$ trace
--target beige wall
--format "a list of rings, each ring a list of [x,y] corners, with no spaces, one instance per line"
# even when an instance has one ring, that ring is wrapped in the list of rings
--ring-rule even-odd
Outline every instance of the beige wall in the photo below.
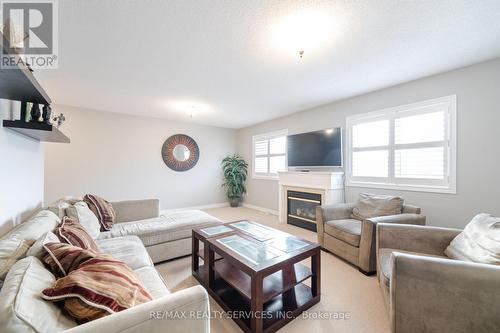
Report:
[[[500,59],[492,61],[430,77],[337,102],[239,130],[237,134],[237,149],[247,160],[251,162],[251,136],[257,134],[287,128],[291,134],[339,126],[345,127],[345,118],[350,115],[367,112],[453,94],[457,95],[458,130],[457,155],[457,195],[359,188],[346,188],[346,199],[352,201],[356,199],[359,192],[392,193],[403,195],[407,202],[421,206],[428,217],[428,224],[441,226],[462,227],[478,212],[489,212],[500,216],[500,138]],[[247,203],[275,210],[278,206],[278,181],[250,179],[248,185]]]
[[[56,112],[63,112],[68,120],[61,129],[73,140],[69,145],[51,145],[46,148],[45,179],[45,201],[49,203],[65,195],[82,195],[88,193],[94,193],[110,200],[118,200],[144,198],[160,198],[162,209],[186,207],[226,202],[220,186],[221,182],[220,162],[223,157],[235,152],[235,131],[233,130],[151,118],[131,116],[64,106],[56,106]],[[189,135],[197,141],[200,149],[199,163],[191,170],[184,172],[175,172],[166,166],[161,157],[161,148],[165,140],[170,136],[179,133]]]
[[[0,235],[3,234],[32,214],[34,210],[40,207],[43,202],[44,166],[43,162],[44,158],[43,146],[40,142],[27,137],[7,129],[2,126],[0,129],[0,166]],[[4,100],[0,100],[0,122],[4,119],[19,119],[20,103]]]

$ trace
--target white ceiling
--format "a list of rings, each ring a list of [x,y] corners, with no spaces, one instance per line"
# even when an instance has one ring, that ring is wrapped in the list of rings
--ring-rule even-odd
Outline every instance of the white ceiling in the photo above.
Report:
[[[239,128],[337,100],[500,56],[500,0],[476,0],[394,1],[378,0],[337,1],[219,0],[128,0],[59,0],[59,70],[37,71],[37,76],[55,103],[123,113],[190,121],[224,127]],[[272,36],[275,25],[294,11],[315,9],[330,18],[334,28],[326,43],[318,49],[306,51],[303,60],[290,50],[277,48]],[[192,119],[172,107],[177,101],[192,101],[207,107]]]

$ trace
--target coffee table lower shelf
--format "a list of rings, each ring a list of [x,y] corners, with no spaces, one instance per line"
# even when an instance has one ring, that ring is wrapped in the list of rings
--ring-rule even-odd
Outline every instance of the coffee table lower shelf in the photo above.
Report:
[[[303,283],[299,283],[293,288],[283,293],[276,296],[264,304],[263,309],[263,332],[274,332],[285,325],[306,310],[320,301],[320,296],[313,297],[311,288]],[[249,299],[241,295],[241,293],[223,279],[216,275],[213,288],[208,290],[209,293],[216,301],[232,318],[244,332],[252,332],[250,326],[250,320],[251,308]]]

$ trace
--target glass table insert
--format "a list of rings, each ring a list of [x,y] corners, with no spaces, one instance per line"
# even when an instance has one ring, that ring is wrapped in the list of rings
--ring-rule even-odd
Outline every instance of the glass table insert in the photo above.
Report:
[[[217,226],[200,229],[202,232],[209,236],[211,236],[221,234],[223,233],[232,231],[233,229],[223,225],[219,226]]]
[[[263,243],[260,244],[252,242],[238,235],[231,235],[233,236],[224,237],[216,240],[221,244],[228,248],[255,264],[258,265],[266,261],[277,257],[283,254],[282,252]]]
[[[250,235],[254,238],[260,241],[265,241],[275,237],[275,233],[271,230],[266,228],[247,221],[242,221],[238,222],[235,222],[230,224],[231,226],[247,233]]]

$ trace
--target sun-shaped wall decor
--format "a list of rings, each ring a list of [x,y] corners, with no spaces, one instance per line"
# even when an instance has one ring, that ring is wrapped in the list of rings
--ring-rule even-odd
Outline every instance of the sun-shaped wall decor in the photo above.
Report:
[[[169,137],[163,144],[161,153],[163,160],[168,167],[176,171],[186,171],[194,167],[198,162],[200,153],[199,148],[195,140],[188,136],[183,134],[176,134]]]

